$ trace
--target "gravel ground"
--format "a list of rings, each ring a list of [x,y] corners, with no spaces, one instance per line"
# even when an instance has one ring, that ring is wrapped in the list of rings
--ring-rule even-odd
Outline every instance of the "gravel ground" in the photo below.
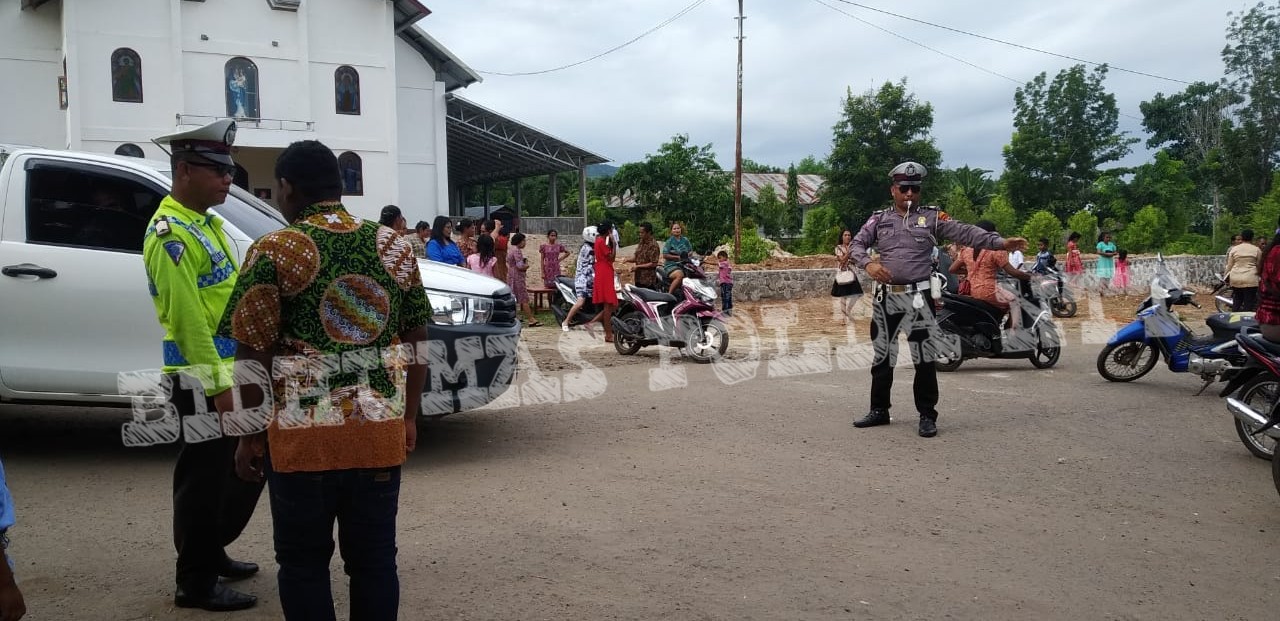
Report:
[[[607,384],[595,398],[469,412],[427,424],[403,478],[399,532],[403,619],[1274,619],[1279,572],[1265,556],[1280,540],[1280,514],[1267,463],[1250,456],[1236,438],[1222,401],[1211,393],[1193,398],[1197,380],[1159,368],[1134,384],[1108,384],[1093,369],[1100,344],[1080,342],[1087,322],[1128,321],[1137,299],[1101,299],[1099,313],[1063,322],[1069,342],[1057,367],[1040,372],[1023,360],[967,362],[959,372],[942,375],[941,434],[928,440],[915,436],[908,367],[899,369],[892,426],[855,431],[849,420],[865,410],[869,380],[866,370],[840,370],[831,353],[850,333],[832,321],[830,300],[739,308],[730,358],[756,377],[729,386],[715,367],[662,360],[656,348],[625,359],[581,332],[527,329],[527,350],[543,381],[560,379],[561,392],[589,364]],[[5,406],[0,407],[0,447],[18,505],[19,523],[13,534],[21,584],[34,620],[212,618],[211,614],[173,609],[169,490],[174,448],[126,449],[119,444],[120,411]],[[263,601],[236,619],[279,619],[266,500],[232,555],[264,564],[265,572],[241,585]],[[784,321],[795,313],[784,347],[761,317]],[[346,581],[335,558],[332,580],[343,616]],[[809,354],[772,367],[771,355]],[[539,376],[526,366],[521,383]]]

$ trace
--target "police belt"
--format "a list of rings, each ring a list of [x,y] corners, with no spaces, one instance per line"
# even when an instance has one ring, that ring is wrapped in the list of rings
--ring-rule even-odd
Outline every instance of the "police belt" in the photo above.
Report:
[[[917,291],[928,292],[931,288],[931,283],[928,279],[920,282],[908,284],[889,284],[877,283],[878,288],[883,292],[892,293],[909,293]]]

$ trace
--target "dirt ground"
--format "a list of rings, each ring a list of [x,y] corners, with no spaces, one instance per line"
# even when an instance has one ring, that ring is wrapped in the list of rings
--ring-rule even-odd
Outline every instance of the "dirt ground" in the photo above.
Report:
[[[663,359],[655,348],[624,358],[584,332],[532,327],[524,332],[530,358],[513,389],[519,397],[537,375],[569,386],[594,368],[608,385],[591,398],[483,409],[427,424],[404,473],[399,524],[402,619],[1274,619],[1278,572],[1268,555],[1280,542],[1280,511],[1268,464],[1247,454],[1216,395],[1191,396],[1199,382],[1160,368],[1133,384],[1108,384],[1093,369],[1099,344],[1082,342],[1088,322],[1129,321],[1137,298],[1102,298],[1062,324],[1069,338],[1061,362],[1051,370],[1034,370],[1026,360],[970,361],[958,372],[942,375],[941,434],[928,441],[915,436],[908,367],[898,369],[892,426],[856,431],[848,422],[866,409],[868,372],[839,369],[830,353],[850,335],[833,321],[830,299],[738,306],[730,358],[752,373],[728,376],[719,367]],[[127,449],[120,444],[118,410],[0,406],[0,445],[19,510],[13,552],[32,620],[206,619],[214,614],[173,609],[169,490],[175,448]],[[231,554],[263,564],[264,573],[239,585],[262,598],[259,607],[227,618],[279,619],[266,499]],[[347,582],[336,557],[331,571],[341,619],[345,616]],[[795,316],[784,341],[778,328]]]

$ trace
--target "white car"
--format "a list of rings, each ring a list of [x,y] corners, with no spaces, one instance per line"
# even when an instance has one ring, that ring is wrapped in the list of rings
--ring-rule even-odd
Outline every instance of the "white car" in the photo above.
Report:
[[[0,402],[64,404],[130,405],[130,396],[119,394],[118,374],[160,368],[164,333],[156,319],[141,254],[145,225],[170,187],[169,163],[118,156],[0,145]],[[422,406],[424,415],[443,415],[479,407],[497,398],[511,385],[517,366],[516,347],[520,332],[514,297],[505,283],[463,269],[423,260],[419,264],[432,309],[429,391]],[[240,264],[252,240],[287,224],[279,212],[234,185],[225,203],[212,209],[226,221],[224,229]]]

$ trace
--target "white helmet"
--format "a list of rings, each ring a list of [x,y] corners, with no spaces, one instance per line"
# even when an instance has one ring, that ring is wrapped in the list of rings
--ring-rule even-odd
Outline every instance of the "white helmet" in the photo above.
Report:
[[[593,225],[592,226],[588,226],[583,229],[581,235],[584,243],[593,243],[597,236],[597,227]]]

